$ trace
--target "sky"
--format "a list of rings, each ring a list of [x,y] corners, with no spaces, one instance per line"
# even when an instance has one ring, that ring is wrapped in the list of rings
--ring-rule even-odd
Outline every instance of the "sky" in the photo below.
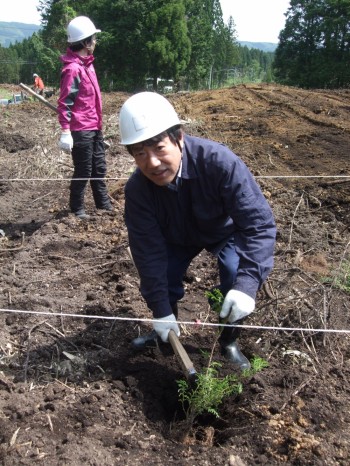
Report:
[[[9,22],[18,22],[30,24],[35,24],[40,25],[40,14],[37,12],[36,7],[39,6],[39,0],[9,0],[6,5],[2,5],[0,15],[0,21]],[[5,3],[4,1],[1,3]]]
[[[227,24],[228,17],[232,15],[236,28],[237,38],[239,41],[262,42],[268,42],[277,43],[279,32],[284,28],[285,22],[285,18],[284,14],[287,10],[291,0],[220,0],[224,20]],[[39,0],[9,0],[6,5],[6,8],[2,7],[0,15],[0,21],[10,22],[13,21],[40,25],[40,15],[35,8],[39,5]]]
[[[220,0],[224,20],[226,24],[229,16],[232,16],[236,27],[237,38],[239,41],[264,42],[278,43],[278,37],[280,32],[284,27],[286,19],[284,15],[288,9],[290,4],[290,0]]]

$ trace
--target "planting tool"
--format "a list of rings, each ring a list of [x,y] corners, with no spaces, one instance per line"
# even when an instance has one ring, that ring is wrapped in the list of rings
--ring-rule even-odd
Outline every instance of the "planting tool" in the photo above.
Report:
[[[30,88],[22,83],[20,83],[19,86],[34,96],[41,102],[57,113],[57,107],[56,107],[49,102],[42,96],[38,94]]]
[[[29,87],[22,83],[20,83],[19,86],[31,94],[36,98],[42,103],[57,113],[58,113],[58,108],[46,100],[43,96],[39,95]],[[110,146],[110,143],[104,140],[103,142],[105,150],[106,148],[107,150]]]
[[[193,363],[189,357],[185,349],[178,338],[176,334],[172,329],[169,332],[168,338],[173,350],[177,357],[185,376],[189,382],[195,382],[197,372],[194,367]]]

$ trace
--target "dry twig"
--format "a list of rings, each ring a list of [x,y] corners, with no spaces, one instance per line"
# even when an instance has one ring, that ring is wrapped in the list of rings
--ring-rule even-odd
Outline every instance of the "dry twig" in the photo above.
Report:
[[[43,324],[46,323],[46,320],[43,321],[31,327],[28,333],[28,342],[26,359],[24,367],[24,378],[25,384],[27,381],[27,375],[29,362],[30,344],[31,333],[37,328]]]
[[[297,206],[293,214],[290,231],[288,243],[288,248],[286,249],[291,249],[292,235],[294,225],[294,221],[298,210],[300,206],[304,196],[304,192],[301,196]]]

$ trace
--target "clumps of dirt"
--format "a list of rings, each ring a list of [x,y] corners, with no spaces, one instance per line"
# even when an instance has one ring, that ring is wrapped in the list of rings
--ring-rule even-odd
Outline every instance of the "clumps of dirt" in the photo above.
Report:
[[[17,133],[12,133],[8,131],[4,132],[0,131],[0,144],[7,152],[11,154],[33,148],[35,144],[33,140],[27,137]]]

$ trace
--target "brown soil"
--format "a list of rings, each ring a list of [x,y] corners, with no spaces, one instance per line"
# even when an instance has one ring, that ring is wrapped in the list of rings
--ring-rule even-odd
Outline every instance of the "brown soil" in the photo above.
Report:
[[[131,339],[152,325],[136,319],[151,317],[138,293],[138,278],[127,252],[127,238],[123,218],[123,186],[134,164],[122,146],[118,144],[118,111],[127,94],[104,94],[105,134],[111,144],[108,154],[108,185],[115,209],[113,216],[94,212],[90,189],[87,194],[87,207],[92,216],[90,222],[80,222],[67,209],[69,180],[72,169],[70,158],[58,151],[59,128],[55,113],[37,101],[0,108],[0,254],[1,270],[0,297],[0,464],[5,465],[38,463],[48,465],[251,465],[255,464],[322,465],[348,465],[350,453],[350,362],[349,333],[325,333],[321,329],[350,330],[349,294],[338,286],[349,272],[350,178],[339,178],[350,173],[350,91],[309,91],[274,85],[244,85],[229,89],[168,95],[183,119],[188,120],[187,132],[224,142],[248,164],[273,207],[278,227],[275,267],[258,297],[257,310],[247,324],[271,328],[244,328],[240,341],[246,356],[259,355],[269,361],[269,368],[243,381],[243,393],[228,398],[220,407],[220,418],[209,415],[199,417],[189,432],[183,430],[184,415],[178,400],[176,381],[184,377],[170,344],[138,354],[130,348]],[[204,292],[218,283],[214,260],[204,252],[191,266],[185,280],[187,293],[180,307],[180,320],[217,322],[208,308]],[[217,328],[187,325],[183,327],[181,340],[198,371],[207,365],[202,350],[210,351]],[[226,375],[234,371],[215,349],[215,360],[223,364],[219,375]],[[301,178],[308,175],[329,177]],[[292,331],[277,328],[298,328]]]

